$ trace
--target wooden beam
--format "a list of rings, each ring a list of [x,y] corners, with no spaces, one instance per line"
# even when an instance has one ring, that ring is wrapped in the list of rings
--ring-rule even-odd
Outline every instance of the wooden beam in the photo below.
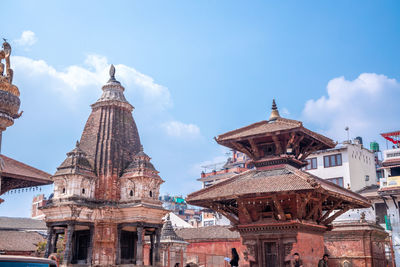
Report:
[[[295,205],[296,210],[295,213],[294,213],[297,219],[302,219],[301,217],[300,208],[302,200],[301,199],[299,194],[296,194],[296,207]]]
[[[319,210],[320,204],[321,206],[323,201],[324,202],[326,200],[328,196],[325,195],[321,200],[320,198],[317,202],[316,200],[315,203],[312,209],[306,217],[305,219],[309,219],[313,216],[314,216],[317,211]]]
[[[331,223],[338,217],[346,212],[351,208],[349,207],[345,207],[345,208],[337,212],[333,215],[321,222],[322,224],[327,225]]]
[[[283,152],[282,146],[277,136],[275,135],[273,135],[272,138],[274,142],[276,149],[276,154],[281,155]]]
[[[296,136],[296,135],[293,131],[290,136],[290,138],[287,144],[286,148],[288,148],[294,143]]]
[[[338,208],[342,203],[342,201],[339,201],[329,209],[325,214],[320,217],[317,221],[320,222],[326,219],[332,211]]]
[[[216,208],[212,208],[216,211],[220,213],[230,220],[233,223],[237,225],[238,223],[239,225],[239,220],[238,218],[234,218],[236,217],[235,215],[228,212],[224,210]]]
[[[251,148],[254,153],[254,154],[257,159],[261,157],[259,148],[258,147],[255,143],[254,139],[249,139],[249,142],[251,146]]]
[[[239,206],[239,212],[242,213],[243,217],[246,222],[247,223],[251,223],[253,221],[248,210],[245,205],[246,204],[243,204]],[[239,217],[240,219],[240,214]]]
[[[300,142],[304,139],[304,135],[303,135],[299,137],[298,137],[295,142],[292,146],[292,147],[295,152],[295,156],[297,159],[300,153],[300,148],[299,150],[300,144]]]
[[[312,196],[312,193],[310,192],[306,194],[302,200],[298,213],[299,215],[299,219],[302,219],[304,215],[304,213],[306,206],[310,200]]]
[[[251,153],[251,151],[243,145],[237,142],[231,142],[231,145],[237,150],[249,155],[251,155],[254,153]]]
[[[281,205],[276,196],[277,195],[273,195],[272,197],[273,203],[275,207],[278,212],[278,219],[281,220],[286,220],[286,218],[283,210]]]
[[[311,153],[310,149],[315,142],[314,140],[309,143],[311,144],[309,144],[305,147],[303,148],[301,152],[302,154],[302,156],[298,159],[302,161],[303,160],[307,158]]]

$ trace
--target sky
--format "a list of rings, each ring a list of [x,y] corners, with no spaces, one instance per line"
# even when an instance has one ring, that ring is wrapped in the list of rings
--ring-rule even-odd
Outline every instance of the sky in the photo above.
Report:
[[[349,126],[350,137],[362,136],[367,147],[372,140],[386,146],[380,133],[399,129],[400,55],[400,1],[255,1],[216,0],[204,1],[32,1],[5,0],[2,5],[0,36],[8,39],[13,48],[11,62],[14,73],[14,83],[20,89],[22,117],[3,133],[2,153],[8,156],[53,174],[79,138],[90,112],[90,105],[101,96],[101,87],[108,79],[109,64],[116,65],[116,78],[124,85],[126,98],[135,108],[133,113],[144,148],[165,182],[161,187],[161,193],[185,195],[201,188],[201,183],[197,181],[204,165],[226,160],[228,150],[215,143],[213,136],[256,122],[268,119],[273,97],[282,116],[303,121],[307,128],[324,134],[338,142],[348,139],[344,127]],[[38,193],[51,193],[52,185],[39,190],[3,195],[4,203],[0,205],[0,216],[29,217],[32,197]]]

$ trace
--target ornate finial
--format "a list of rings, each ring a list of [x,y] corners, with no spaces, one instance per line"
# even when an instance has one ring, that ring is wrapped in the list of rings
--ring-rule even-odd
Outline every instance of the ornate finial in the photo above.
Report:
[[[276,104],[275,99],[273,99],[272,104],[272,109],[271,114],[269,120],[269,121],[273,121],[280,117],[278,109]]]
[[[170,215],[169,212],[166,218],[166,221],[170,221]]]
[[[7,42],[7,39],[5,38],[1,38],[5,41],[3,42]]]
[[[80,145],[79,141],[76,141],[76,147],[78,148]]]
[[[115,79],[115,68],[113,64],[111,64],[109,72],[110,76],[110,78]]]
[[[109,84],[111,82],[115,83],[119,83],[115,78],[115,71],[116,71],[114,66],[115,65],[111,64],[109,72],[110,78],[108,81]]]
[[[272,110],[277,110],[277,106],[275,100],[276,99],[273,99],[272,106]]]

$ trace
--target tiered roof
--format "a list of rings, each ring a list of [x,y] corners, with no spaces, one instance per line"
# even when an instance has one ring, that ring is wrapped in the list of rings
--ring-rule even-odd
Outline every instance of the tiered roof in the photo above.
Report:
[[[219,135],[215,140],[220,144],[238,150],[248,155],[253,160],[249,164],[253,164],[254,168],[221,182],[188,195],[186,200],[190,204],[210,208],[223,214],[236,225],[244,222],[249,223],[257,221],[265,212],[267,217],[273,215],[274,220],[283,221],[288,219],[312,220],[319,224],[328,225],[338,216],[351,208],[365,208],[370,206],[369,201],[360,195],[330,182],[305,172],[299,169],[307,164],[305,160],[308,155],[317,150],[333,148],[336,144],[330,139],[305,128],[301,122],[280,117],[274,100],[270,120],[260,122]],[[247,210],[246,204],[253,205],[253,210]],[[329,217],[334,210],[340,210]]]
[[[367,199],[358,194],[330,182],[298,169],[289,165],[281,165],[264,170],[253,169],[242,173],[212,186],[203,189],[188,195],[187,199],[191,204],[201,206],[211,201],[215,201],[231,199],[236,199],[239,197],[256,197],[262,194],[265,196],[280,193],[292,193],[296,191],[306,192],[308,191],[312,192],[316,191],[320,193],[326,194],[334,198],[341,198],[345,203],[354,205],[354,208],[364,208],[370,205]]]
[[[51,175],[45,172],[23,163],[8,157],[4,155],[0,155],[1,158],[4,162],[4,168],[1,172],[1,190],[0,195],[8,191],[8,190],[27,187],[34,186],[39,186],[53,183],[50,179]]]

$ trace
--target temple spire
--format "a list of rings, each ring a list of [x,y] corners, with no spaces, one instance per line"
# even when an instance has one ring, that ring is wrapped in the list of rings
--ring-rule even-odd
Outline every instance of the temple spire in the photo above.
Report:
[[[271,114],[269,120],[272,121],[273,121],[280,117],[278,109],[276,104],[275,99],[273,99],[272,104],[272,109]]]

